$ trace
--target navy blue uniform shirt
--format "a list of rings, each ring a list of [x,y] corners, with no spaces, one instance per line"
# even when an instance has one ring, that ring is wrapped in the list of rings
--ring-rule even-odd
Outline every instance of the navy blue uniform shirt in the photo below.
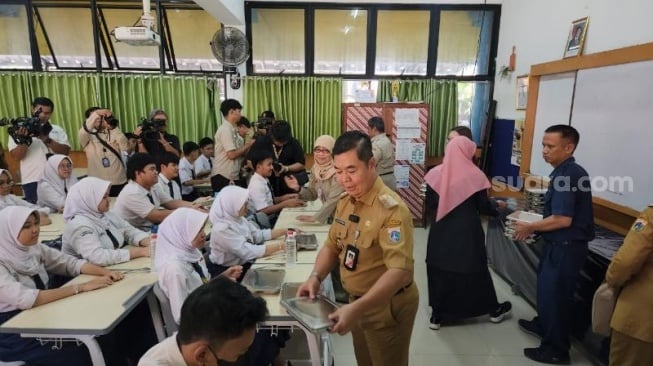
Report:
[[[589,242],[594,238],[594,224],[590,178],[586,170],[576,163],[574,158],[570,157],[554,169],[550,176],[551,180],[544,201],[544,217],[555,215],[571,217],[573,222],[570,227],[540,233],[545,240],[554,242],[573,241]]]

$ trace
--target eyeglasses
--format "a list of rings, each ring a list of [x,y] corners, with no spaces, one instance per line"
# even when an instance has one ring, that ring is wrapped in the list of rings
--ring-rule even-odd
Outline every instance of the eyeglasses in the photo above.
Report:
[[[216,366],[219,362],[219,359],[217,355],[211,346],[207,344],[207,347],[214,357],[216,361]]]
[[[13,186],[14,184],[14,182],[10,180],[8,181],[0,181],[0,186]]]
[[[61,164],[59,167],[63,169],[71,169],[72,167],[72,165],[70,164]]]
[[[331,152],[327,149],[323,148],[314,148],[313,151],[315,153],[323,153],[327,154]]]

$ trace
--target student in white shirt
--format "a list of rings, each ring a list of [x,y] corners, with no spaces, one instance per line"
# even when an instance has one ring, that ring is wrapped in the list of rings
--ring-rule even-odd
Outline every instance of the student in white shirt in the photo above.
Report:
[[[29,208],[35,210],[39,213],[41,225],[48,225],[52,222],[49,217],[50,209],[46,207],[41,207],[20,198],[11,193],[14,183],[12,175],[8,170],[0,169],[0,210],[10,206],[20,206]]]
[[[182,186],[182,198],[186,201],[195,201],[199,196],[194,190],[193,186],[197,184],[208,183],[209,179],[208,178],[200,179],[197,178],[195,172],[194,163],[200,155],[200,148],[197,143],[190,141],[184,143],[183,148],[184,156],[180,159],[179,168],[179,175]]]
[[[54,109],[54,103],[50,99],[43,97],[36,97],[32,103],[32,114],[39,112],[38,117],[43,125],[41,129],[42,133],[38,136],[31,136],[31,144],[23,143],[18,143],[10,136],[8,143],[8,149],[10,153],[16,160],[20,160],[20,170],[21,182],[25,197],[30,203],[37,203],[37,186],[42,177],[46,160],[46,155],[50,153],[68,155],[70,151],[70,144],[66,133],[61,127],[51,124],[49,119]],[[24,136],[28,136],[28,132],[24,129],[19,129],[18,134]]]
[[[149,231],[152,224],[160,224],[174,210],[181,207],[188,207],[207,212],[202,207],[185,201],[172,199],[169,194],[157,186],[158,176],[154,157],[146,153],[136,153],[129,159],[127,167],[127,175],[130,181],[120,193],[113,208],[114,212],[133,226],[141,230]]]
[[[273,197],[272,188],[268,179],[273,172],[273,159],[271,154],[265,150],[254,151],[250,155],[250,159],[255,170],[255,172],[251,178],[248,187],[249,195],[248,206],[248,210],[251,215],[260,212],[268,215],[272,227],[274,225],[277,215],[283,208],[290,207],[297,207],[305,205],[304,201],[297,198],[299,194],[289,194],[279,197]]]
[[[126,166],[128,160],[137,150],[137,146],[139,138],[139,137],[134,134],[130,132],[128,132],[124,134],[127,139],[127,142],[126,149],[121,151],[121,153],[124,165]]]
[[[157,163],[159,172],[157,186],[164,192],[168,193],[171,198],[177,200],[182,200],[182,191],[177,179],[179,175],[179,157],[171,153],[164,153],[158,158]]]
[[[24,310],[43,305],[84,292],[91,291],[111,285],[115,281],[122,279],[122,274],[80,260],[44,245],[39,245],[39,216],[36,211],[25,207],[11,206],[0,211],[0,250],[0,324],[5,322]],[[91,365],[90,358],[85,347],[78,346],[73,342],[64,342],[55,347],[48,341],[43,342],[34,338],[24,338],[17,334],[4,334],[0,335],[0,359],[5,362],[14,361],[24,361],[29,364],[42,365]],[[49,273],[71,276],[76,276],[80,273],[97,276],[90,281],[48,290]]]
[[[105,266],[125,262],[133,258],[149,256],[149,234],[135,228],[114,213],[109,211],[109,200],[110,182],[94,177],[86,177],[76,184],[69,192],[63,215],[65,226],[62,239],[62,252],[85,259],[94,264]]]
[[[48,207],[54,212],[63,213],[65,200],[68,193],[72,186],[77,183],[77,178],[72,175],[73,166],[72,161],[68,156],[57,154],[51,156],[46,163],[43,178],[39,183],[38,188],[38,205],[44,207]]]
[[[261,230],[244,217],[247,211],[248,190],[232,185],[223,188],[219,193],[211,208],[209,216],[213,225],[211,235],[210,251],[208,267],[212,276],[216,276],[231,266],[236,265],[243,265],[245,272],[256,258],[272,255],[277,252],[283,250],[283,243],[272,243],[261,245],[264,241],[283,236],[286,232],[286,228],[273,230],[267,229]]]
[[[193,290],[208,282],[211,277],[204,262],[204,258],[198,248],[204,248],[206,238],[204,227],[208,219],[208,214],[188,208],[181,208],[176,210],[163,221],[159,227],[154,263],[158,276],[159,285],[168,298],[174,319],[178,323],[183,302]],[[242,267],[234,266],[223,274],[228,277],[237,278],[241,273]]]
[[[194,165],[197,179],[206,178],[210,176],[213,165],[214,145],[214,141],[209,137],[205,137],[199,140],[199,145],[201,153],[197,160],[195,161]]]
[[[188,297],[182,307],[178,332],[152,348],[140,359],[138,366],[185,366],[218,365],[219,360],[235,363],[246,352],[255,339],[257,324],[265,321],[267,314],[266,303],[261,297],[255,296],[245,288],[226,278],[220,277],[195,289]]]

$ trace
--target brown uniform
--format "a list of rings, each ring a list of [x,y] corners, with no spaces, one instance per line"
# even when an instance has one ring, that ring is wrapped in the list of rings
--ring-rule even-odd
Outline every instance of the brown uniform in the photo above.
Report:
[[[354,200],[347,195],[341,198],[337,206],[326,244],[330,249],[339,255],[340,271],[343,285],[350,295],[350,301],[354,301],[366,293],[389,268],[403,269],[412,272],[414,267],[413,250],[413,232],[412,217],[407,207],[397,194],[383,184],[381,179],[377,178],[372,188],[358,200]],[[408,286],[398,291],[389,302],[367,310],[352,331],[357,362],[359,366],[375,365],[390,365],[397,366],[408,365],[410,340],[419,300],[417,287],[412,281]],[[358,249],[355,270],[346,269],[348,244]]]
[[[613,257],[606,274],[606,281],[610,286],[621,289],[611,322],[612,334],[610,357],[610,364],[623,366],[636,365],[653,365],[653,207],[649,206],[640,215],[625,238],[624,243]]]

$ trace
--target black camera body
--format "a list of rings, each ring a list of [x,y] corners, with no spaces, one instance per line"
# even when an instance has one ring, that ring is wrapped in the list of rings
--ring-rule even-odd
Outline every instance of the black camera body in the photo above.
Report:
[[[274,171],[278,172],[282,170],[283,168],[283,164],[282,164],[278,161],[274,160],[272,164],[273,166]]]
[[[165,126],[165,121],[154,119],[155,120],[150,120],[143,118],[138,126],[141,128],[141,138],[148,140],[159,140],[162,127]]]
[[[8,133],[17,144],[31,145],[32,141],[32,137],[38,137],[42,135],[48,135],[52,129],[52,126],[48,123],[43,123],[38,117],[42,111],[39,109],[30,117],[20,117],[12,119],[4,118],[0,118],[0,126],[8,126]],[[27,135],[19,135],[18,131],[23,128],[27,131]]]
[[[108,125],[112,128],[114,128],[118,127],[119,123],[119,121],[115,116],[111,115],[112,116],[104,116],[102,117],[104,121],[106,121]]]

